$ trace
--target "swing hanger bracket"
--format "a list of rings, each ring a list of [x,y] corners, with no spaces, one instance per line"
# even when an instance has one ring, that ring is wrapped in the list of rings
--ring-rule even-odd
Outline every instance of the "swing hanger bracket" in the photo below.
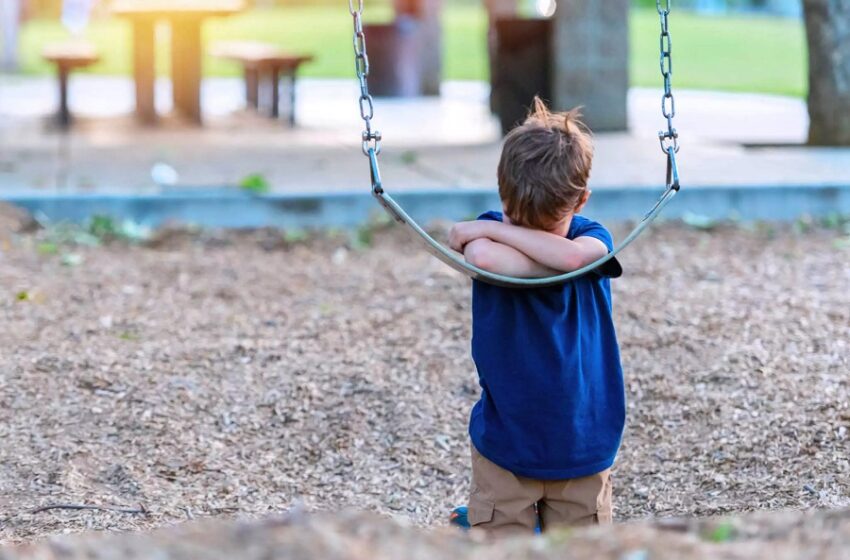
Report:
[[[365,155],[371,157],[369,153],[372,149],[377,156],[381,151],[381,145],[382,135],[380,131],[363,130],[362,135],[362,150]]]
[[[677,154],[680,148],[678,139],[679,137],[677,130],[674,128],[668,131],[659,131],[658,135],[661,148],[663,152],[668,153],[669,148],[672,148]]]

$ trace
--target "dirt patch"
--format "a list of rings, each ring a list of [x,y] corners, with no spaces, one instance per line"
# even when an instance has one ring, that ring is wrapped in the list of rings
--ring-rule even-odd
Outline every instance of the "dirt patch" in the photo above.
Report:
[[[300,501],[309,510],[365,509],[426,525],[442,525],[451,506],[465,501],[468,482],[466,423],[479,389],[469,353],[469,281],[444,267],[393,229],[352,243],[337,237],[302,243],[278,233],[175,235],[160,239],[156,249],[118,244],[42,254],[38,236],[15,236],[0,252],[0,541],[23,541],[61,532],[94,529],[147,529],[197,517],[277,513]],[[624,254],[625,277],[614,282],[616,313],[629,399],[628,427],[614,472],[616,517],[621,520],[652,516],[701,516],[762,509],[850,506],[850,307],[848,249],[836,230],[720,229],[707,233],[669,224],[654,230]],[[28,514],[29,509],[55,503],[92,504],[145,509],[146,514],[53,510]]]

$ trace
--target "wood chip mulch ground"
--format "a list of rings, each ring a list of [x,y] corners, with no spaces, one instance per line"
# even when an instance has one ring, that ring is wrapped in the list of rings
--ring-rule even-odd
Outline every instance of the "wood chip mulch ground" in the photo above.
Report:
[[[470,281],[445,268],[394,229],[361,236],[359,245],[342,235],[303,240],[272,231],[237,234],[162,232],[144,247],[119,243],[96,247],[44,248],[41,233],[13,234],[8,226],[0,243],[0,542],[24,542],[52,534],[93,529],[143,530],[198,517],[269,514],[299,503],[308,510],[365,509],[426,525],[443,525],[450,507],[464,502],[468,483],[467,415],[479,392],[470,353]],[[653,229],[622,256],[627,275],[614,282],[616,315],[628,390],[628,426],[614,474],[616,518],[701,516],[766,509],[847,507],[850,501],[850,250],[842,230],[814,228],[802,233],[789,226],[722,227],[706,232],[672,224]],[[54,505],[89,505],[107,510],[36,509]]]

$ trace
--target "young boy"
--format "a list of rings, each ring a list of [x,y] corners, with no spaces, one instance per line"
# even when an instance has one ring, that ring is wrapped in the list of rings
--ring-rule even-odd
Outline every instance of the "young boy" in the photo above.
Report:
[[[555,526],[611,523],[612,514],[610,470],[620,443],[625,417],[624,385],[611,309],[610,277],[621,275],[620,265],[613,259],[604,266],[560,286],[534,289],[509,289],[474,281],[472,355],[479,374],[482,394],[471,413],[469,430],[472,446],[472,483],[468,509],[468,523],[493,533],[530,532]],[[507,135],[498,169],[498,184],[504,212],[487,212],[476,221],[455,224],[450,235],[450,245],[481,269],[512,276],[541,277],[574,270],[595,261],[613,249],[611,235],[602,225],[578,215],[591,194],[587,187],[593,154],[591,137],[578,119],[578,112],[551,113],[538,98],[528,119]]]

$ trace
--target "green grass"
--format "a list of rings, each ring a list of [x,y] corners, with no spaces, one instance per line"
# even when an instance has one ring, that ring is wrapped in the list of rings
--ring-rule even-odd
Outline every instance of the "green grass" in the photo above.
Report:
[[[775,93],[802,96],[806,90],[805,43],[802,25],[799,21],[753,17],[710,17],[678,12],[671,15],[674,56],[674,87]],[[346,9],[325,6],[310,6],[250,11],[235,17],[209,21],[203,30],[206,43],[224,40],[245,39],[271,42],[297,52],[308,52],[316,55],[316,61],[305,67],[303,75],[321,77],[348,77],[352,75],[351,22]],[[487,79],[485,35],[486,17],[482,9],[467,5],[448,7],[445,12],[445,70],[448,79]],[[635,9],[631,17],[631,78],[634,85],[656,87],[660,84],[658,61],[658,18],[654,10]],[[91,71],[107,74],[127,74],[130,66],[130,27],[126,21],[111,19],[92,23],[85,35],[100,48],[104,59]],[[38,57],[43,44],[67,37],[60,24],[52,20],[34,20],[25,25],[22,35],[23,70],[30,74],[45,74],[51,69]],[[205,62],[206,75],[236,75],[239,69],[231,63],[208,58]],[[158,67],[163,74],[168,72],[168,40],[160,36],[157,47]],[[387,21],[390,17],[389,8],[380,4],[369,11],[367,21]]]
[[[762,17],[733,17],[701,16],[678,12],[670,15],[674,68],[673,87],[738,91],[751,91],[803,96],[807,90],[807,72],[805,35],[802,22],[793,20]],[[658,63],[658,17],[654,10],[648,11],[633,12],[631,23],[631,80],[637,86],[655,86],[660,83],[660,71]]]

